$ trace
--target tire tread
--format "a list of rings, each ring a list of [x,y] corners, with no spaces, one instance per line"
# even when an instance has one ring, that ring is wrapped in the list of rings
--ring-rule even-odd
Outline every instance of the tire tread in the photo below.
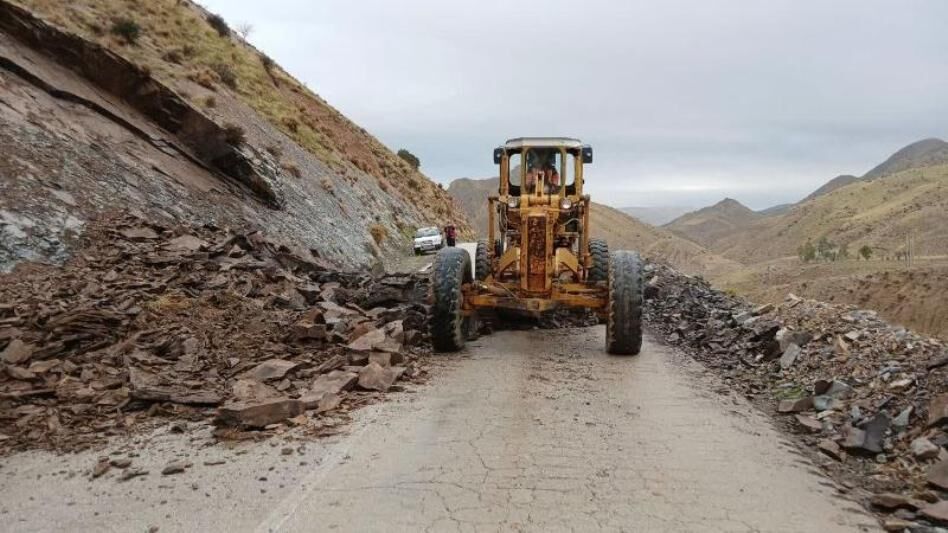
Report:
[[[642,343],[642,331],[643,277],[641,260],[637,252],[617,251],[612,254],[609,265],[608,282],[609,282],[606,333],[606,348],[608,353],[619,355],[636,355],[640,352]]]

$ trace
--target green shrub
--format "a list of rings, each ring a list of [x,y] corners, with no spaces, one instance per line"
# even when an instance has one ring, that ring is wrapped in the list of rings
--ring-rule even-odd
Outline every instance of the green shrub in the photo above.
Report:
[[[397,156],[408,163],[414,170],[418,170],[420,166],[420,160],[412,153],[405,149],[401,149],[397,151]]]
[[[267,72],[271,72],[275,64],[274,60],[265,54],[260,54],[260,58],[262,65]]]
[[[207,17],[207,21],[210,26],[215,30],[216,30],[221,37],[229,37],[231,33],[229,26],[223,17],[219,15],[215,14],[209,14]]]
[[[135,20],[122,18],[124,19],[115,19],[111,28],[111,33],[119,37],[128,44],[135,44],[141,35],[141,27]]]

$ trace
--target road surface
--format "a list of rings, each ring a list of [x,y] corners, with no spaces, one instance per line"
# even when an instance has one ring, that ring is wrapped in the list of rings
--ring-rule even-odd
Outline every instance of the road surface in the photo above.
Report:
[[[150,475],[121,483],[112,472],[92,482],[84,473],[95,462],[96,452],[60,457],[42,453],[21,454],[5,460],[0,472],[0,529],[11,531],[144,531],[158,525],[161,531],[636,531],[833,532],[876,530],[875,521],[846,499],[768,424],[766,418],[706,374],[701,366],[647,338],[642,355],[628,359],[603,354],[603,328],[502,332],[477,340],[466,353],[447,357],[435,367],[433,383],[361,411],[347,433],[318,442],[275,441],[229,447],[211,446],[203,429],[181,435],[160,432],[125,446],[140,453],[136,461],[151,469]],[[162,463],[184,456],[196,466],[177,476],[159,476]],[[226,458],[227,464],[205,467],[205,461]]]

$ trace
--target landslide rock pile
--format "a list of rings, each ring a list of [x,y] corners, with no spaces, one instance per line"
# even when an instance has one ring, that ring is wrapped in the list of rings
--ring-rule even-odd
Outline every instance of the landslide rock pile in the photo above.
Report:
[[[860,485],[869,504],[878,511],[893,513],[892,523],[948,523],[948,350],[942,340],[924,337],[880,320],[875,312],[799,298],[791,294],[779,305],[756,306],[712,288],[703,279],[686,276],[662,264],[648,265],[646,318],[669,342],[683,347],[706,365],[722,374],[728,383],[752,399],[772,407],[786,429],[799,434],[801,441],[819,451],[825,468],[848,486]]]
[[[75,450],[163,418],[215,419],[221,436],[236,436],[249,429],[274,428],[281,424],[308,425],[315,417],[370,401],[402,379],[421,379],[426,372],[419,360],[425,335],[427,278],[410,275],[372,275],[340,271],[308,252],[274,242],[258,232],[236,233],[210,226],[168,228],[125,213],[100,220],[83,236],[78,253],[62,267],[27,265],[0,279],[0,452],[37,447]]]

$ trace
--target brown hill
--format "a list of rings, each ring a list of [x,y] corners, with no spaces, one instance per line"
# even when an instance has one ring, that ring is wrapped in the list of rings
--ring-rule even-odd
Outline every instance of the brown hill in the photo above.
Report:
[[[948,164],[948,143],[940,139],[934,138],[929,138],[911,144],[899,150],[883,162],[865,174],[861,179],[870,180],[889,175],[909,169]]]
[[[631,206],[619,208],[621,211],[641,221],[654,226],[660,226],[668,223],[679,217],[692,211],[694,211],[694,207],[668,206]]]
[[[859,180],[856,176],[848,175],[839,175],[826,183],[814,191],[798,203],[803,203],[829,193],[839,188],[843,187]]]
[[[782,204],[758,212],[768,216],[781,215],[789,211],[792,207],[806,202],[862,179],[869,180],[909,169],[948,164],[948,143],[936,138],[930,138],[910,144],[896,152],[885,161],[866,173],[862,178],[851,175],[840,175],[832,179],[795,204]]]
[[[926,139],[902,148],[861,178],[849,175],[837,176],[795,205],[771,210],[764,217],[729,199],[679,218],[665,227],[702,245],[714,252],[748,265],[778,258],[796,255],[798,248],[808,240],[815,242],[823,236],[855,253],[856,248],[866,245],[877,248],[880,253],[892,255],[904,248],[909,237],[914,236],[917,255],[948,253],[944,245],[948,236],[942,229],[945,216],[942,210],[948,199],[943,187],[948,163],[948,144],[938,139]]]
[[[797,249],[808,240],[815,241],[824,236],[838,245],[845,245],[851,254],[864,245],[872,247],[878,255],[893,255],[905,249],[909,238],[913,238],[916,255],[940,255],[948,253],[948,205],[948,164],[904,171],[870,181],[861,180],[799,205],[784,215],[757,220],[744,229],[715,243],[712,250],[732,259],[749,264],[796,254]]]
[[[267,227],[268,232],[342,264],[366,265],[403,251],[405,239],[417,226],[453,222],[467,229],[463,214],[441,189],[231,31],[225,23],[189,1],[159,0],[143,3],[120,0],[22,0],[12,3],[0,0],[0,79],[5,105],[0,112],[0,140],[3,144],[4,195],[0,195],[0,270],[22,259],[61,260],[86,221],[102,211],[130,207],[149,217],[219,225]]]
[[[774,216],[783,214],[789,211],[795,204],[789,203],[775,205],[758,211],[756,211],[760,214],[766,216]]]
[[[481,179],[461,178],[452,181],[446,190],[463,211],[477,235],[483,237],[487,235],[488,224],[487,199],[488,195],[497,193],[499,185],[499,177]]]
[[[593,237],[606,239],[611,249],[627,249],[640,251],[644,255],[653,259],[665,261],[688,273],[712,276],[740,267],[737,263],[723,258],[690,241],[663,229],[646,224],[617,209],[593,202],[590,217]],[[487,195],[497,192],[498,178],[477,180],[464,178],[453,181],[447,189],[466,213],[481,237],[487,233]]]
[[[763,215],[754,211],[735,200],[730,198],[726,198],[716,204],[684,215],[665,225],[664,228],[706,247],[713,247],[719,240],[742,230],[755,221],[761,219]]]

